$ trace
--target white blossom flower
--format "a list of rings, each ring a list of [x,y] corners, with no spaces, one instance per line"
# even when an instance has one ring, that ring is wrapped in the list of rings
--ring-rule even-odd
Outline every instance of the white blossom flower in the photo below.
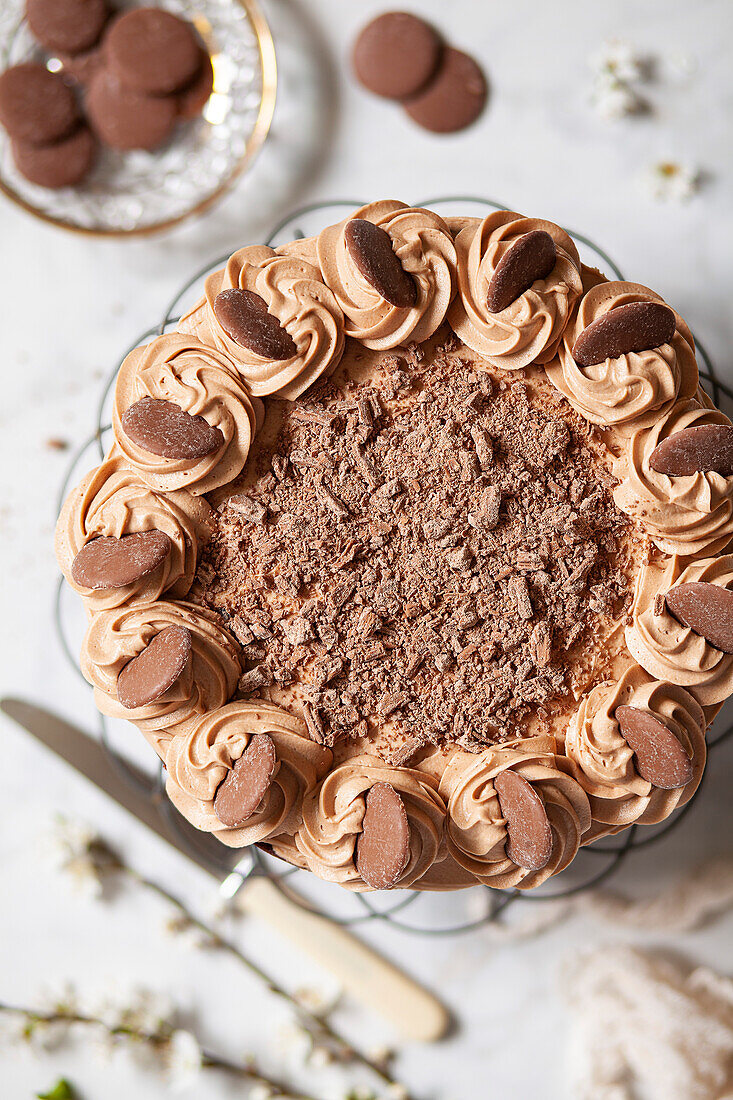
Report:
[[[645,172],[642,181],[647,192],[653,199],[660,201],[686,202],[698,192],[700,185],[700,171],[691,165],[668,161],[663,161],[652,165]]]
[[[263,1085],[257,1085],[249,1092],[249,1100],[271,1100],[276,1095],[270,1087]]]
[[[335,1008],[341,996],[341,989],[336,989],[329,992],[325,989],[309,986],[298,988],[294,993],[294,999],[305,1009],[314,1015],[325,1016],[331,1013]]]
[[[589,58],[589,66],[597,77],[611,77],[622,83],[631,83],[639,81],[643,78],[643,58],[626,42],[616,39],[612,39],[603,43]]]
[[[626,83],[612,76],[602,76],[595,81],[592,93],[592,101],[599,116],[607,120],[617,120],[640,112],[644,103],[634,90]]]
[[[409,1095],[407,1087],[397,1082],[388,1086],[386,1093],[387,1100],[409,1100]]]
[[[284,1054],[298,1061],[304,1061],[308,1059],[313,1049],[313,1038],[307,1029],[294,1023],[289,1023],[279,1029],[277,1033],[278,1043]]]
[[[81,822],[73,821],[61,817],[56,819],[53,829],[44,839],[43,847],[50,863],[58,870],[64,871],[71,877],[77,890],[89,900],[98,899],[102,893],[102,876],[98,865],[93,856],[94,845],[98,838],[94,831]]]
[[[202,1051],[195,1036],[189,1031],[177,1029],[171,1035],[166,1052],[167,1072],[171,1088],[175,1091],[180,1091],[194,1082],[198,1077],[203,1065]]]
[[[334,1062],[334,1054],[327,1047],[319,1045],[314,1045],[307,1060],[309,1065],[314,1068],[324,1068],[330,1065]]]

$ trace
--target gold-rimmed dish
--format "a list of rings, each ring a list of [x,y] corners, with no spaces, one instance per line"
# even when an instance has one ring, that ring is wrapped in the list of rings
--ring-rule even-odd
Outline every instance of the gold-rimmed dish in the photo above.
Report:
[[[274,46],[268,23],[255,0],[166,0],[160,5],[193,23],[211,55],[214,72],[214,89],[199,118],[180,124],[169,141],[156,152],[102,150],[90,177],[77,187],[52,190],[29,183],[15,168],[8,136],[0,130],[0,192],[26,212],[56,227],[84,234],[111,237],[138,236],[161,232],[211,208],[250,167],[269,133],[276,98],[277,72]],[[25,0],[5,0],[0,6],[0,69],[28,60],[41,60],[53,71],[63,71],[62,60],[41,52],[24,20]]]

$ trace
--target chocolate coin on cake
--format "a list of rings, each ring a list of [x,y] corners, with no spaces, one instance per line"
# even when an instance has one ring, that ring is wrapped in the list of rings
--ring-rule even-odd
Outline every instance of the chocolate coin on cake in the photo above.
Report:
[[[733,425],[699,388],[694,339],[682,316],[645,285],[608,279],[583,264],[573,239],[559,225],[509,210],[445,220],[432,211],[384,199],[367,204],[313,238],[237,249],[177,327],[126,356],[114,391],[113,444],[103,463],[68,497],[57,528],[58,561],[90,615],[80,663],[103,713],[133,721],[165,763],[167,794],[189,821],[233,848],[254,843],[349,890],[456,889],[479,883],[500,889],[533,889],[568,866],[582,846],[636,824],[657,824],[694,796],[706,765],[706,729],[733,688]]]

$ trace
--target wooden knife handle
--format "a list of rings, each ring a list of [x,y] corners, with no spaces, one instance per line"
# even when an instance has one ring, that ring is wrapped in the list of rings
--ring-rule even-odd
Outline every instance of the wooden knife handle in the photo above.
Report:
[[[450,1022],[449,1012],[436,997],[344,928],[327,918],[298,905],[264,876],[251,876],[238,890],[233,899],[245,912],[261,918],[326,969],[332,972],[346,992],[390,1021],[406,1038],[426,1042],[438,1040],[447,1032]]]

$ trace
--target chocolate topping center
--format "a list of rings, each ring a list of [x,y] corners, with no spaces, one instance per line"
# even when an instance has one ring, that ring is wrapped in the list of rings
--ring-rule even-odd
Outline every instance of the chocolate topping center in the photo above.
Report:
[[[366,884],[376,890],[390,889],[395,886],[407,867],[410,853],[410,829],[405,807],[400,795],[390,784],[378,782],[366,794],[366,808],[356,849],[356,868]]]
[[[556,264],[556,245],[550,234],[543,230],[533,230],[516,240],[504,254],[495,269],[489,284],[487,300],[487,305],[490,312],[497,313],[509,306],[538,280],[547,278]]]
[[[275,746],[271,737],[263,733],[256,733],[250,739],[245,749],[217,790],[214,801],[214,811],[219,820],[228,827],[239,827],[254,814],[268,791],[274,775],[277,763]]]
[[[120,704],[127,709],[135,709],[156,701],[172,687],[184,672],[192,652],[192,638],[188,629],[176,625],[165,628],[154,637],[143,651],[127,664],[119,674],[117,682],[117,693]]]
[[[553,849],[553,839],[551,827],[543,801],[528,781],[515,771],[505,770],[494,777],[494,785],[502,814],[506,820],[507,835],[506,854],[518,866],[531,871],[539,870],[546,866],[551,857]]]
[[[189,414],[173,403],[165,400],[146,397],[129,407],[121,417],[121,426],[126,435],[133,443],[152,454],[171,459],[194,460],[204,457],[218,450],[224,445],[225,439],[219,428],[211,426],[202,416]]]
[[[680,742],[665,724],[647,711],[628,705],[617,707],[615,714],[621,734],[635,755],[638,772],[646,781],[661,789],[677,789],[688,784],[694,776],[692,763]]]
[[[133,583],[149,574],[159,567],[169,554],[172,546],[170,538],[164,533],[156,530],[130,534],[119,538],[105,536],[96,538],[86,544],[75,557],[71,570],[72,577],[75,583],[93,590],[119,588]]]
[[[668,609],[682,624],[701,636],[711,645],[726,653],[733,653],[733,591],[708,582],[692,582],[676,585],[667,592],[665,600]]]
[[[345,243],[350,256],[361,275],[387,302],[399,308],[411,308],[417,301],[417,288],[414,280],[404,269],[392,246],[391,238],[384,229],[365,219],[353,219],[345,226]]]
[[[676,322],[674,312],[667,306],[658,302],[636,302],[617,306],[598,318],[585,328],[576,341],[572,351],[573,358],[581,367],[588,367],[631,352],[639,352],[656,348],[671,342],[675,334]]]
[[[216,318],[226,333],[237,343],[257,355],[269,360],[285,360],[297,355],[297,347],[292,337],[273,314],[268,312],[267,305],[260,295],[247,290],[233,288],[222,291],[216,296],[213,307]]]
[[[657,472],[673,476],[685,476],[700,472],[715,472],[725,477],[733,476],[733,426],[710,424],[689,427],[673,434],[660,442],[649,458],[649,466]]]

